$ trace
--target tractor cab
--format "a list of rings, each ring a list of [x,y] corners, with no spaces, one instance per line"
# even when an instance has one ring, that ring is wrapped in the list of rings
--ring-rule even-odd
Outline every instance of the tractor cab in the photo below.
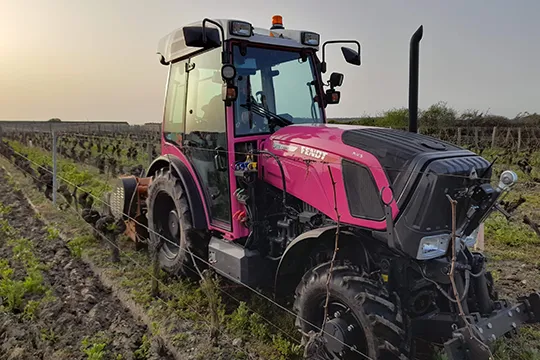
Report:
[[[334,72],[326,83],[321,77],[326,71],[324,52],[326,44],[343,42],[355,44],[357,51],[343,46],[342,51],[346,61],[360,66],[360,44],[356,41],[331,41],[322,45],[323,53],[322,62],[316,55],[320,45],[320,36],[315,32],[285,29],[281,16],[273,16],[271,29],[254,28],[249,22],[234,20],[205,20],[175,30],[160,41],[158,53],[162,64],[169,67],[169,73],[162,132],[162,154],[180,159],[193,174],[199,191],[203,196],[203,205],[209,226],[230,239],[248,236],[248,230],[242,223],[243,206],[233,194],[238,190],[238,180],[234,173],[236,164],[243,163],[250,152],[260,148],[263,141],[278,130],[290,125],[303,124],[322,124],[326,122],[325,106],[339,103],[340,94],[335,88],[342,84],[343,75]]]

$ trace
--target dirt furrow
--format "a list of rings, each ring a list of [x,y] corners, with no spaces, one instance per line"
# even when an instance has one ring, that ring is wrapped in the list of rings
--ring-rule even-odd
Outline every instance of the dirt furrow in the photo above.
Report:
[[[109,289],[105,288],[91,270],[82,260],[72,257],[64,242],[48,230],[35,214],[20,192],[12,190],[7,183],[4,170],[0,169],[0,202],[7,210],[2,215],[3,220],[14,230],[9,236],[5,233],[0,234],[0,260],[8,260],[15,273],[25,275],[13,253],[13,241],[20,238],[29,240],[35,256],[43,266],[41,287],[51,289],[48,299],[27,295],[23,300],[27,305],[31,296],[37,307],[29,317],[27,308],[15,308],[10,311],[0,311],[0,359],[59,359],[173,359],[158,342],[150,342],[146,327],[137,322],[114,296]]]

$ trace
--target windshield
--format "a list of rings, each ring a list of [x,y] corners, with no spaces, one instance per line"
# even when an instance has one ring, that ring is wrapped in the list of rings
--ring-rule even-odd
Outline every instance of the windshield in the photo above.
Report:
[[[312,56],[305,56],[303,60],[300,52],[253,47],[247,47],[243,56],[239,46],[234,46],[234,64],[237,70],[238,97],[235,103],[235,132],[237,136],[242,135],[268,133],[289,124],[312,123],[322,123],[321,109],[316,99],[317,93],[315,71]]]

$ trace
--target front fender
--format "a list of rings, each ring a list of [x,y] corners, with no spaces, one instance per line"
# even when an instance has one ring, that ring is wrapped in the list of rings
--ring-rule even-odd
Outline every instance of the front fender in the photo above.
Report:
[[[277,268],[274,283],[274,291],[277,296],[293,294],[297,285],[298,285],[305,273],[310,267],[318,265],[319,261],[328,261],[323,259],[317,259],[309,257],[319,251],[332,253],[335,246],[336,225],[330,225],[305,232],[294,239],[285,250],[281,258]],[[340,229],[338,242],[339,248],[336,259],[347,260],[356,265],[368,269],[370,265],[367,256],[367,248],[371,248],[366,242],[375,239],[368,237],[362,237],[343,228]],[[315,260],[316,264],[311,264],[309,260]]]
[[[200,230],[204,230],[208,228],[208,219],[203,204],[203,200],[200,193],[197,188],[195,180],[186,165],[177,157],[173,155],[166,156],[161,156],[155,159],[149,167],[146,176],[151,177],[155,175],[158,170],[171,167],[171,169],[175,175],[179,177],[186,193],[192,216],[192,223],[194,228]]]
[[[325,241],[331,241],[332,237],[336,230],[336,226],[332,225],[311,230],[301,234],[292,241],[285,250],[281,258],[276,271],[274,286],[276,294],[285,294],[294,289],[298,281],[294,282],[293,278],[297,280],[298,276],[289,277],[285,282],[280,281],[287,275],[296,274],[302,276],[310,253],[315,247]]]

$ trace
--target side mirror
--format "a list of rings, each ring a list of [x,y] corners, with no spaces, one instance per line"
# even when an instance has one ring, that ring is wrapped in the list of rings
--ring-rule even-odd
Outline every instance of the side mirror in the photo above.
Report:
[[[333,89],[342,85],[344,77],[344,75],[343,74],[334,72],[334,73],[331,74],[329,82],[330,83],[330,87]]]
[[[325,107],[329,104],[338,104],[340,100],[340,92],[333,89],[327,89],[325,93]]]
[[[360,53],[347,47],[341,47],[342,53],[347,63],[354,65],[360,66],[361,64]]]
[[[221,45],[221,42],[219,30],[216,28],[206,28],[206,41],[204,41],[203,30],[203,26],[192,26],[190,27],[184,27],[183,32],[186,46],[192,47],[196,47],[208,49],[222,46]]]
[[[214,165],[216,170],[219,171],[223,171],[227,170],[227,159],[226,152],[224,148],[220,146],[219,146],[215,148]]]

